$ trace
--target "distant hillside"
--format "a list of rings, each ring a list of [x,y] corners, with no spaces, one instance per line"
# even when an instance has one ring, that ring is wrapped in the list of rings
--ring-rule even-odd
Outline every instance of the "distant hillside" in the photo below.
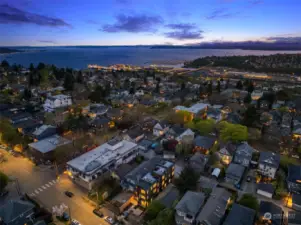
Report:
[[[282,51],[289,50],[301,50],[301,43],[299,42],[256,42],[248,41],[246,42],[211,42],[203,43],[196,45],[183,45],[179,46],[169,45],[161,45],[150,47],[153,49],[233,49],[252,50],[273,50],[277,51],[284,50]]]
[[[9,48],[0,47],[0,54],[15,53],[19,52],[23,52],[23,51],[15,49]]]
[[[283,73],[292,73],[301,74],[301,54],[274,54],[276,55],[260,56],[229,56],[219,57],[215,56],[199,58],[195,60],[185,63],[183,67],[192,68],[196,68],[204,66],[223,67],[227,67],[239,69],[249,71],[260,72]]]

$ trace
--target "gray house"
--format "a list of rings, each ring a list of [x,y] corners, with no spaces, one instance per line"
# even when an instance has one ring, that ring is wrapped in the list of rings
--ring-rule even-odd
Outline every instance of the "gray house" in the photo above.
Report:
[[[234,203],[230,212],[224,222],[223,225],[253,225],[256,213],[255,210],[251,209],[241,205]]]
[[[194,169],[195,171],[199,173],[204,172],[204,170],[206,166],[209,159],[210,158],[206,155],[202,154],[198,152],[197,152],[190,158],[189,163],[190,167]]]
[[[235,153],[234,160],[233,162],[241,165],[247,167],[249,167],[252,157],[254,150],[248,143],[244,142],[237,146],[236,152]]]
[[[288,173],[287,180],[288,190],[293,193],[300,194],[301,194],[301,166],[295,165],[289,165],[288,168]]]
[[[218,225],[221,223],[222,219],[225,214],[227,206],[231,196],[231,193],[226,190],[227,189],[221,188],[215,188],[212,192],[209,198],[201,211],[197,217],[196,221],[198,225]]]
[[[175,220],[177,225],[191,225],[195,224],[196,218],[205,200],[205,196],[202,192],[197,192],[187,191],[180,201],[178,203],[175,208],[176,211],[175,216]]]
[[[280,155],[272,152],[262,152],[261,151],[260,156],[258,163],[258,171],[263,175],[271,178],[274,179],[275,175],[280,163]]]
[[[233,163],[231,163],[226,170],[226,176],[225,178],[226,182],[231,183],[235,185],[235,184],[239,184],[243,176],[245,169],[245,167],[241,165]]]
[[[11,200],[0,208],[0,224],[11,225],[23,225],[32,222],[32,217],[34,216],[34,210],[35,206],[31,203],[27,201],[19,200]]]

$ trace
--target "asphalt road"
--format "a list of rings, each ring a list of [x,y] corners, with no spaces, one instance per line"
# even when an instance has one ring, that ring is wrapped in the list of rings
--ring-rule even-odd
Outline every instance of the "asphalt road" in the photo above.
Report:
[[[57,179],[54,169],[47,167],[34,166],[31,161],[25,158],[17,158],[0,149],[0,151],[6,154],[7,162],[1,163],[0,166],[0,170],[7,174],[11,179],[15,180],[17,179],[22,193],[26,193],[36,199],[44,207],[51,211],[53,206],[57,206],[63,203],[70,208],[71,218],[79,221],[83,225],[107,225],[107,222],[93,214],[94,207],[85,201],[84,201],[82,197],[87,195],[87,192],[81,189],[77,186],[65,175],[60,175],[60,179]],[[10,193],[5,199],[6,201],[18,197],[18,193],[16,189],[17,182],[11,182],[8,186]],[[74,197],[70,198],[63,193],[67,190],[74,193]],[[0,203],[1,204],[5,203],[4,202],[3,198]]]

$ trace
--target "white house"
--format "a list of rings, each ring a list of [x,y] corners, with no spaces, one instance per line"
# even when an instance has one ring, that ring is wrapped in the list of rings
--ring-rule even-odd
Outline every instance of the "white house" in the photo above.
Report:
[[[140,97],[138,96],[143,96],[144,95],[144,91],[141,89],[139,91],[138,89],[135,93],[135,96]]]
[[[163,135],[168,131],[169,127],[169,126],[166,122],[162,121],[164,122],[158,122],[153,128],[153,135],[158,137]]]
[[[65,107],[71,105],[72,105],[72,101],[71,96],[60,94],[58,95],[46,97],[48,98],[45,101],[43,106],[45,111],[49,112],[53,111],[57,108]]]
[[[272,152],[262,152],[261,151],[260,156],[258,163],[258,172],[262,174],[264,176],[274,179],[278,168],[280,163],[280,155],[276,154]]]
[[[107,171],[114,169],[121,164],[130,162],[132,160],[137,156],[138,152],[138,144],[125,140],[121,140],[113,139],[108,142],[68,162],[67,163],[67,169],[69,174],[74,181],[79,184],[90,190],[92,187],[95,181],[99,178]]]

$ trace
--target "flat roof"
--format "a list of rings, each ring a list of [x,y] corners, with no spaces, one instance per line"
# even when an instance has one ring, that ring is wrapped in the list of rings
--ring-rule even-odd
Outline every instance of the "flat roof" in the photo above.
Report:
[[[37,142],[30,143],[29,146],[42,153],[46,153],[52,151],[59,146],[71,143],[72,141],[69,140],[58,135],[54,135]]]
[[[137,146],[137,144],[126,140],[121,140],[123,141],[117,142],[113,141],[109,143],[105,143],[90,151],[66,163],[70,166],[82,172],[89,172],[101,167],[107,164],[111,161],[116,159],[119,157],[121,157]],[[114,143],[116,145],[111,145]]]

